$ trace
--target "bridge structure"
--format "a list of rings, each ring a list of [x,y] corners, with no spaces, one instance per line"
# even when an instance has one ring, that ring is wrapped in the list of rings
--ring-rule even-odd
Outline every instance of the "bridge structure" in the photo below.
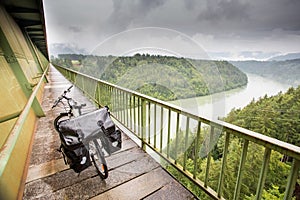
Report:
[[[7,0],[0,3],[0,82],[1,86],[0,131],[0,199],[88,199],[92,198],[99,199],[107,198],[114,199],[164,199],[191,199],[200,197],[194,196],[200,191],[209,198],[216,199],[224,199],[224,192],[231,193],[233,199],[240,199],[241,189],[245,183],[243,177],[244,170],[249,156],[248,151],[252,144],[263,151],[261,167],[256,173],[257,186],[255,198],[261,200],[266,178],[271,170],[269,166],[272,154],[278,152],[289,157],[291,161],[289,171],[287,175],[284,199],[292,199],[299,172],[300,148],[296,146],[266,136],[222,121],[208,119],[191,113],[179,107],[157,99],[135,92],[60,66],[52,67],[49,63],[47,48],[42,1],[30,0]],[[66,168],[60,155],[55,150],[60,143],[52,127],[53,118],[59,111],[50,110],[50,104],[70,82],[77,87],[73,94],[81,101],[88,102],[87,112],[102,106],[108,105],[115,122],[123,133],[123,147],[120,151],[107,158],[110,172],[109,178],[102,182],[91,168],[78,177],[70,170]],[[242,146],[234,180],[235,187],[233,191],[224,191],[227,176],[229,151],[233,138],[238,138]],[[218,169],[218,177],[212,177],[211,173],[213,162],[211,151],[216,144],[222,147],[222,155]],[[199,154],[204,155],[201,164],[199,160]],[[62,75],[70,81],[65,80]]]

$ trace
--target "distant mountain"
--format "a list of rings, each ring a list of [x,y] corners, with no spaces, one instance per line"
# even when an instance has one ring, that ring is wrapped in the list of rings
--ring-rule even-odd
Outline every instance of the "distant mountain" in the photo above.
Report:
[[[53,43],[49,45],[49,54],[52,56],[56,57],[60,54],[88,54],[88,52],[84,49],[78,48],[78,46],[73,44],[65,43]]]
[[[300,85],[300,59],[293,59],[295,60],[277,61],[230,61],[230,63],[239,68],[243,72],[256,74],[265,77],[267,77],[280,82],[292,85],[292,86],[296,86]]]
[[[287,60],[300,59],[300,53],[291,53],[287,54],[278,56],[272,57],[269,59],[267,60],[272,61],[283,61]]]

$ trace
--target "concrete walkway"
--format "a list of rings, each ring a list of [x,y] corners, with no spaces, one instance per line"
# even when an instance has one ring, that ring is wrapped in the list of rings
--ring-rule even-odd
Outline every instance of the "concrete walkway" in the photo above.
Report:
[[[47,116],[38,120],[28,173],[24,192],[23,199],[45,199],[49,200],[54,199],[116,199],[120,200],[145,199],[170,199],[174,200],[191,199],[196,199],[193,195],[174,179],[153,159],[148,154],[143,151],[130,139],[124,134],[121,136],[123,141],[121,150],[106,158],[109,171],[109,175],[107,179],[101,180],[95,170],[94,166],[90,166],[79,175],[65,165],[62,156],[57,150],[60,145],[59,138],[53,127],[53,120],[64,109],[60,108],[51,109],[54,100],[67,88],[71,85],[54,67],[51,67],[48,78],[49,82],[45,87],[44,96],[42,106]],[[79,89],[73,87],[71,95],[76,101],[87,104],[83,112],[93,111],[95,108],[92,103],[83,95]]]

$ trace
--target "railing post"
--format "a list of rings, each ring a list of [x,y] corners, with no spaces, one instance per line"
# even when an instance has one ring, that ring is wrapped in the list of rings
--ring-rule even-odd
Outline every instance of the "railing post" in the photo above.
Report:
[[[177,114],[176,121],[176,129],[175,144],[175,150],[174,155],[175,165],[177,162],[177,150],[179,143],[178,145],[179,141],[179,137],[178,139],[179,135],[179,121],[180,117],[178,112]]]
[[[164,110],[163,112],[163,107],[161,107],[161,118],[160,129],[161,127],[160,132],[160,153],[162,153],[163,139],[163,121],[164,117],[163,119]]]
[[[171,157],[170,156],[170,141],[171,129],[170,131],[171,127],[171,111],[169,108],[168,113],[168,125],[167,129],[168,127],[167,138],[167,158]]]
[[[209,172],[211,159],[211,153],[212,143],[214,135],[214,128],[212,125],[211,128],[209,137],[209,141],[208,152],[209,150],[207,157],[207,162],[205,176],[204,187],[207,187],[208,183],[209,176]]]
[[[238,175],[236,185],[235,187],[234,198],[232,199],[237,200],[239,199],[240,192],[242,181],[243,172],[246,159],[248,146],[249,142],[250,141],[245,139],[244,142],[243,146],[242,153],[240,161]]]
[[[150,128],[151,120],[151,111],[150,113],[151,108],[151,104],[152,103],[148,102],[148,135],[147,136],[148,140],[148,144],[152,143],[151,142],[151,133],[150,135],[151,131],[151,126]]]
[[[156,150],[156,116],[157,118],[156,111],[156,104],[154,104],[154,126],[153,124],[154,127],[153,128],[154,132],[153,130],[154,134],[154,147]]]
[[[224,179],[224,177],[226,162],[228,150],[229,145],[230,133],[226,132],[225,135],[225,141],[223,153],[222,162],[220,173],[220,175],[218,185],[217,192],[217,196],[220,197],[222,196],[222,190]]]
[[[184,172],[186,170],[187,154],[188,145],[189,129],[189,123],[190,119],[191,118],[187,117],[186,124],[185,140],[184,151],[184,157],[183,168]]]
[[[288,200],[292,199],[292,197],[296,182],[298,177],[298,173],[300,165],[300,161],[296,159],[293,159],[293,161],[292,165],[288,179],[288,180],[285,192],[284,200]]]
[[[199,149],[200,137],[201,127],[201,123],[199,120],[197,130],[196,140],[194,152],[194,165],[193,178],[196,179],[197,172],[198,168],[198,164],[197,162],[199,155]]]
[[[256,199],[259,200],[261,199],[264,186],[266,177],[269,164],[271,152],[271,149],[267,148],[266,147],[264,155],[262,168],[260,174],[258,186],[257,185]]]

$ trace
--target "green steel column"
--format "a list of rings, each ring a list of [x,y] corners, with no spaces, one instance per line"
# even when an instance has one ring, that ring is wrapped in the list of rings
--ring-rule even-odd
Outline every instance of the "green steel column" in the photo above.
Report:
[[[8,41],[3,32],[2,27],[0,27],[0,47],[1,45],[6,60],[12,70],[18,81],[22,90],[27,98],[29,98],[32,92],[32,87],[34,86],[30,84],[27,79],[10,45]],[[32,107],[36,115],[39,117],[45,116],[41,106],[36,98],[35,98],[33,102]]]

